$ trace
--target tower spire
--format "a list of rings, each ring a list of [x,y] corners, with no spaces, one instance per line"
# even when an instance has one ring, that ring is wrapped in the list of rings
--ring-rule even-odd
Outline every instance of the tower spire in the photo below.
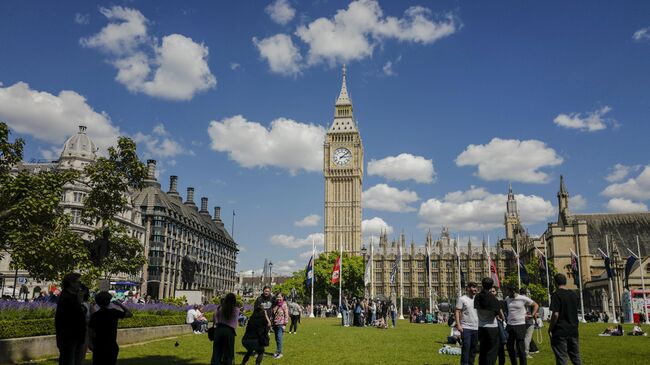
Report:
[[[351,100],[350,100],[347,88],[347,82],[346,78],[347,76],[347,69],[345,63],[342,68],[342,84],[340,92],[336,102],[336,106],[350,105],[351,107]]]

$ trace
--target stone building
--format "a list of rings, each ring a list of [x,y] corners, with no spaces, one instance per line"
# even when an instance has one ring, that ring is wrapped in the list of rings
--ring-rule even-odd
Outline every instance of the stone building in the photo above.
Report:
[[[144,275],[143,291],[155,298],[174,297],[176,290],[200,290],[205,301],[221,293],[235,290],[237,245],[225,228],[220,216],[220,207],[214,207],[213,217],[208,210],[208,198],[202,196],[200,210],[194,202],[194,187],[188,187],[185,202],[177,191],[178,183],[178,176],[170,176],[169,191],[164,192],[155,176],[156,160],[147,160],[148,173],[144,189],[134,194],[134,203],[142,212],[144,225],[146,229],[145,245],[148,261],[143,269]],[[198,264],[192,283],[184,282],[182,276],[182,261],[187,256],[192,257]]]
[[[15,171],[29,171],[36,174],[42,171],[66,169],[83,170],[88,164],[92,164],[96,158],[98,149],[92,139],[87,136],[85,126],[79,126],[78,132],[70,137],[64,144],[58,160],[50,162],[21,163],[15,167]],[[89,191],[85,185],[76,182],[66,184],[60,200],[65,212],[71,216],[71,229],[79,234],[86,240],[91,239],[90,234],[95,227],[83,224],[81,217],[83,206],[83,200]],[[51,284],[55,285],[59,283],[40,282],[32,279],[27,271],[21,270],[16,271],[10,270],[11,256],[7,255],[0,262],[0,273],[4,279],[5,294],[12,295],[16,280],[25,282],[17,286],[25,285],[30,293],[26,296],[30,298],[43,290],[48,290]],[[144,246],[145,238],[145,229],[142,224],[142,218],[140,210],[133,205],[132,195],[127,195],[128,203],[125,210],[117,215],[116,220],[127,228],[127,232],[139,240]],[[112,280],[126,280],[139,283],[142,276],[132,276],[118,275]],[[11,291],[6,290],[11,287]]]

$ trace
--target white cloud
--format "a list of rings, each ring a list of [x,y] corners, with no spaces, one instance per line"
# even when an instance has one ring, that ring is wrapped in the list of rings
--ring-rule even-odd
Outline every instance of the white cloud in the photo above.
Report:
[[[235,62],[231,62],[230,65],[231,70],[238,70],[241,66],[240,64]]]
[[[557,155],[556,151],[548,146],[543,142],[536,140],[521,140],[493,138],[487,145],[470,145],[454,160],[458,166],[478,166],[477,174],[481,179],[489,181],[504,180],[516,181],[528,183],[546,183],[550,181],[549,174],[538,170],[547,166],[557,166],[563,162],[563,158]]]
[[[610,170],[612,171],[604,178],[610,183],[622,181],[624,179],[632,172],[638,171],[642,166],[639,165],[629,166],[617,163]]]
[[[133,137],[134,141],[138,144],[139,149],[143,151],[145,158],[168,159],[175,156],[189,153],[181,144],[170,137],[163,124],[159,124],[154,127],[152,134],[147,134],[140,132],[136,133]]]
[[[148,36],[147,31],[148,20],[138,10],[116,6],[109,9],[101,7],[100,11],[110,22],[96,35],[81,39],[80,43],[86,47],[99,49],[112,57],[110,62],[118,70],[116,80],[126,86],[129,91],[136,93],[141,92],[147,95],[172,100],[191,100],[195,94],[216,87],[216,78],[212,74],[207,63],[208,47],[194,42],[191,38],[178,34],[165,35],[159,45],[157,38]]]
[[[324,233],[313,233],[304,238],[294,237],[296,236],[282,234],[272,235],[269,240],[274,245],[280,246],[288,248],[292,248],[311,247],[313,242],[317,247],[323,246],[324,238]]]
[[[87,14],[76,13],[74,19],[75,23],[81,25],[86,25],[90,23],[90,16],[91,15]]]
[[[278,275],[284,276],[288,276],[299,270],[304,267],[301,267],[302,263],[299,265],[296,260],[290,259],[290,260],[274,262],[273,266],[272,271],[274,277]]]
[[[382,233],[386,233],[388,235],[392,234],[393,230],[393,227],[387,224],[383,219],[378,217],[374,217],[374,218],[362,221],[361,230],[362,228],[362,234],[368,242],[371,238],[374,243],[378,243],[379,237]]]
[[[57,96],[48,92],[31,89],[27,83],[18,82],[13,85],[6,87],[0,87],[0,120],[7,123],[15,132],[30,135],[39,140],[61,146],[69,136],[76,133],[79,125],[87,125],[87,133],[103,153],[108,146],[114,145],[120,133],[119,128],[113,124],[106,112],[97,112],[88,104],[84,96],[70,90],[61,90]]]
[[[506,209],[507,195],[490,193],[483,188],[472,187],[466,191],[457,191],[449,193],[442,199],[429,199],[421,204],[418,214],[421,222],[418,226],[422,228],[438,229],[442,226],[448,227],[453,230],[474,231],[488,230],[503,226],[503,215]],[[555,210],[550,202],[534,195],[515,194],[522,221],[526,224],[530,224],[542,222],[555,214]]]
[[[586,116],[583,117],[581,113],[560,114],[554,119],[554,123],[562,127],[572,129],[577,129],[582,131],[593,132],[606,129],[608,125],[618,126],[618,124],[615,120],[603,117],[613,109],[607,105],[595,111],[586,113]]]
[[[293,19],[295,15],[295,9],[291,5],[288,0],[276,0],[265,8],[266,13],[270,16],[273,21],[281,25],[285,25]]]
[[[46,148],[39,148],[39,151],[44,159],[47,160],[51,161],[58,160],[61,154],[62,150],[62,146],[50,146]]]
[[[650,40],[650,27],[645,27],[647,28],[642,28],[636,31],[633,35],[633,39],[636,41],[646,41]]]
[[[606,207],[609,211],[622,213],[625,212],[644,212],[649,210],[646,204],[639,202],[635,202],[631,200],[627,199],[619,198],[612,198],[607,202]]]
[[[294,44],[291,37],[285,34],[278,34],[273,36],[259,40],[254,37],[253,42],[257,48],[261,56],[266,59],[272,72],[290,76],[298,76],[301,72],[301,64],[302,57],[298,49]]]
[[[404,181],[411,179],[419,183],[429,183],[433,182],[436,176],[432,160],[419,156],[415,156],[407,153],[403,153],[397,156],[390,156],[380,160],[371,160],[368,164],[368,175],[373,176],[381,176],[389,180]]]
[[[646,165],[639,175],[635,178],[631,178],[622,183],[615,183],[608,186],[605,189],[601,194],[608,197],[619,198],[624,198],[637,200],[641,200],[641,201],[650,199],[650,165]]]
[[[211,149],[222,152],[228,152],[230,158],[242,166],[247,168],[270,166],[287,169],[293,174],[301,170],[311,172],[322,171],[322,158],[325,129],[318,125],[300,123],[289,119],[281,118],[274,120],[271,124],[269,129],[259,123],[246,120],[243,116],[237,115],[220,121],[212,121],[209,126],[208,133],[211,139]]]
[[[417,193],[409,190],[402,190],[383,184],[378,184],[362,192],[362,203],[364,208],[374,209],[376,210],[392,212],[406,212],[415,211],[416,209],[409,205],[419,200]]]
[[[301,220],[297,221],[294,222],[294,225],[298,227],[310,227],[317,226],[321,220],[321,216],[316,214],[310,214],[305,217]]]
[[[387,76],[394,76],[395,74],[394,70],[393,69],[393,65],[392,61],[387,61],[383,67],[382,69],[383,73]]]
[[[159,123],[153,129],[153,133],[160,136],[168,136],[169,134],[164,125],[165,124]]]
[[[583,210],[587,205],[587,199],[582,196],[582,195],[578,194],[569,198],[569,205],[571,209],[576,211]]]
[[[338,10],[333,18],[319,18],[306,25],[299,26],[295,34],[309,46],[308,63],[311,65],[325,62],[331,65],[365,58],[372,55],[375,47],[387,39],[395,39],[399,41],[428,44],[455,33],[460,27],[458,20],[450,14],[434,18],[430,10],[419,6],[409,7],[402,18],[398,18],[391,16],[385,16],[377,1],[371,0],[359,0],[350,3],[347,9]]]

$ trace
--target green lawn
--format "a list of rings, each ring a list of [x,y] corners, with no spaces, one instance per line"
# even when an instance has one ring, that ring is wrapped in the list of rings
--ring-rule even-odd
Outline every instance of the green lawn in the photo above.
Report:
[[[449,327],[442,325],[411,324],[406,321],[399,321],[396,329],[381,330],[373,328],[342,328],[336,319],[303,319],[297,334],[285,334],[283,359],[275,360],[271,356],[275,349],[275,344],[272,337],[271,345],[266,349],[269,356],[264,359],[264,364],[330,364],[335,365],[350,364],[459,364],[459,356],[439,355],[438,350],[443,344],[449,332]],[[121,349],[118,364],[134,365],[195,364],[209,364],[212,347],[206,335],[191,335],[156,341],[144,344],[125,347]],[[604,324],[587,324],[580,327],[581,354],[584,364],[623,364],[627,365],[640,364],[650,364],[650,337],[602,337],[596,336],[607,326]],[[550,348],[546,328],[542,328],[543,342],[539,345],[541,352],[528,362],[534,364],[554,364],[554,358]],[[236,364],[240,363],[244,355],[240,340],[244,330],[239,328],[236,343]],[[41,363],[55,365],[55,361],[49,360]],[[631,330],[631,325],[624,325],[625,330]],[[254,359],[250,359],[249,364],[254,364]],[[649,325],[643,330],[650,330]]]

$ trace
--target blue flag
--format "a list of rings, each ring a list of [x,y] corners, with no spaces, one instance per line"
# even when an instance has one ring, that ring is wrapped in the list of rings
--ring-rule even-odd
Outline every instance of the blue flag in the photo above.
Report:
[[[627,258],[625,268],[625,287],[629,287],[629,277],[634,265],[635,265],[638,260],[635,256],[632,255]]]
[[[309,261],[306,270],[306,286],[309,287],[311,285],[314,272],[313,271],[313,262],[314,256],[312,256]]]
[[[521,282],[525,285],[529,285],[530,283],[530,278],[526,268],[525,267],[519,258],[518,257],[518,262],[520,274]]]

